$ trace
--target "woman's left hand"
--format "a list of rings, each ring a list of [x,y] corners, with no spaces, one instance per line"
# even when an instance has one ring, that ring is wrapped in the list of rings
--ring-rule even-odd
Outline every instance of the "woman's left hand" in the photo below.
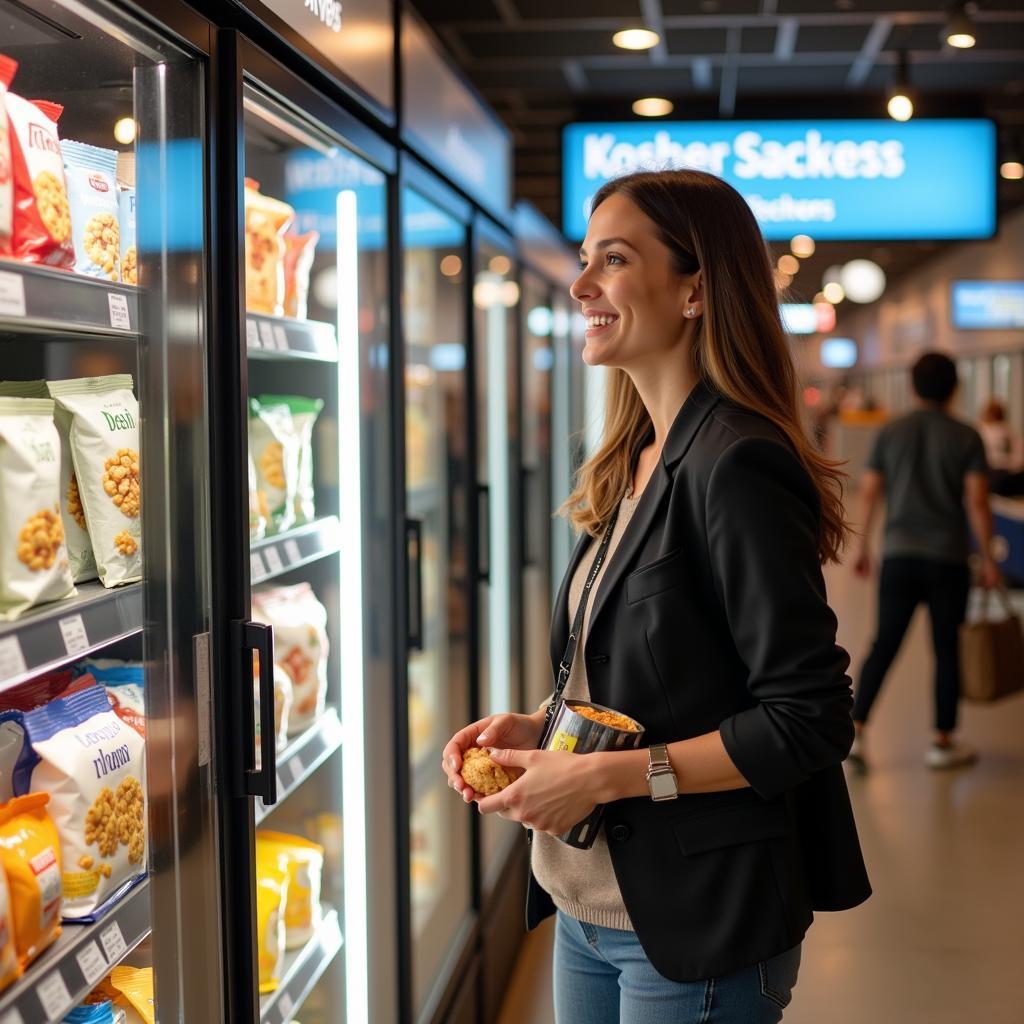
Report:
[[[521,822],[526,827],[556,835],[562,834],[590,814],[596,805],[588,756],[562,751],[530,750],[491,750],[491,757],[497,764],[525,769],[523,776],[500,793],[485,797],[475,796],[480,814],[497,813],[500,817]]]

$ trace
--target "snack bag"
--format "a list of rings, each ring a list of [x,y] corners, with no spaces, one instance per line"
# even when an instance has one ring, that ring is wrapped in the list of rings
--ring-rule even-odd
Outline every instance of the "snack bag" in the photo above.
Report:
[[[144,740],[112,711],[104,688],[94,686],[23,715],[27,744],[14,773],[15,792],[44,791],[50,794],[50,811],[60,837],[65,918],[71,920],[90,918],[108,901],[119,896],[137,876],[146,871],[146,834]]]
[[[0,700],[5,710],[31,711],[52,701],[73,694],[96,684],[96,680],[90,672],[76,676],[69,668],[41,675],[4,691]]]
[[[295,525],[312,522],[315,518],[315,500],[312,439],[315,423],[324,405],[323,400],[296,396],[260,395],[258,401],[262,407],[286,406],[290,411],[294,443],[298,449],[298,461],[295,502]]]
[[[266,535],[267,519],[266,497],[264,492],[258,489],[256,470],[250,447],[248,454],[248,489],[249,511],[249,531],[250,541],[262,539]]]
[[[42,100],[30,101],[8,91],[6,101],[13,172],[14,197],[12,253],[15,258],[25,262],[68,268],[74,266],[74,250],[71,239],[71,218],[62,156],[57,128],[62,106]]]
[[[286,404],[266,405],[250,397],[249,446],[256,470],[257,488],[266,498],[268,535],[280,533],[290,528],[295,522],[295,498],[298,486],[299,450],[290,410]]]
[[[109,659],[87,659],[79,665],[88,671],[89,675],[78,677],[92,679],[105,689],[112,709],[119,718],[134,729],[144,740],[146,736],[146,722],[144,676],[144,666],[138,662],[128,662]]]
[[[136,190],[133,185],[118,189],[118,212],[120,228],[120,279],[124,284],[138,285],[138,278],[136,228]]]
[[[0,868],[0,992],[8,986],[22,974],[18,960],[14,937],[13,922],[13,913],[9,889],[5,873]]]
[[[246,177],[244,195],[246,292],[246,309],[279,316],[283,313],[284,293],[284,233],[294,218],[294,209],[287,204],[259,193],[259,183]]]
[[[57,404],[57,420],[68,437],[77,489],[101,582],[107,588],[141,579],[141,500],[138,413],[138,404],[132,392],[133,381],[130,373],[106,376],[47,382],[49,390]]]
[[[289,880],[287,858],[277,850],[262,850],[257,844],[256,875],[257,939],[258,959],[259,993],[264,994],[274,991],[280,982],[286,946],[285,910]]]
[[[0,857],[10,893],[15,944],[20,965],[23,969],[54,941],[61,934],[61,851],[57,830],[46,808],[51,796],[45,792],[38,792],[14,798],[0,807]]]
[[[35,605],[72,596],[76,593],[69,566],[59,499],[60,445],[53,419],[53,402],[48,399],[0,397],[0,619],[14,619]]]
[[[114,1024],[115,1020],[113,1003],[109,998],[95,1003],[84,1003],[72,1009],[62,1019],[62,1024]]]
[[[124,966],[118,966],[113,969],[109,977],[109,984],[118,991],[131,1009],[137,1012],[140,1020],[147,1024],[155,1024],[155,1004],[152,968],[136,968]]]
[[[17,61],[0,54],[0,256],[11,255],[13,211],[13,176],[9,124],[6,109],[6,100],[7,90],[17,68]]]
[[[275,744],[278,751],[287,746],[288,734],[288,720],[293,700],[293,687],[290,677],[276,662],[274,668],[274,698]],[[261,733],[259,675],[259,654],[253,651],[253,679],[256,729],[255,734],[256,768],[261,768]]]
[[[120,252],[121,248],[118,192],[116,180],[117,152],[66,139],[61,144],[70,208],[76,272],[113,281],[120,280]]]
[[[310,585],[305,583],[254,592],[252,600],[254,619],[274,626],[275,660],[291,679],[294,693],[287,729],[288,735],[294,735],[309,726],[324,710],[327,686],[327,662],[329,646],[326,630],[327,610],[317,599]]]
[[[313,936],[322,919],[320,896],[324,857],[323,847],[302,837],[259,829],[256,834],[257,859],[261,857],[261,851],[268,853],[283,853],[286,857],[289,876],[288,892],[285,907],[286,949],[300,948]]]
[[[308,297],[310,274],[315,257],[315,248],[320,236],[315,230],[304,234],[287,233],[284,237],[285,250],[284,255],[284,315],[306,321],[308,313]]]

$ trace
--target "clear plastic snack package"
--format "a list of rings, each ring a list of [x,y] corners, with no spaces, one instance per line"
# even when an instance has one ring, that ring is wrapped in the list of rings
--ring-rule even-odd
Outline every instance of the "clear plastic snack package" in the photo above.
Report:
[[[7,56],[0,54],[0,256],[7,256],[11,254],[14,204],[12,162],[9,125],[6,108],[7,89],[13,79],[18,63]]]
[[[249,518],[249,535],[250,541],[262,539],[266,535],[267,523],[267,506],[265,493],[259,489],[256,470],[250,445],[248,453],[248,496]]]
[[[69,565],[59,498],[60,462],[60,442],[53,419],[54,405],[51,399],[0,397],[0,619],[14,619],[36,605],[73,596],[76,592]]]
[[[244,193],[246,310],[282,316],[285,296],[284,261],[285,249],[284,235],[294,218],[294,209],[284,202],[262,194],[257,181],[246,177]]]
[[[116,177],[117,155],[115,151],[65,139],[61,144],[69,201],[76,272],[112,281],[120,280],[121,236],[119,214],[119,198]]]
[[[308,316],[308,298],[311,269],[315,258],[315,248],[320,236],[315,230],[302,234],[290,232],[284,235],[285,250],[284,257],[284,315],[301,320],[306,320]]]
[[[56,416],[61,430],[67,433],[79,499],[91,542],[99,577],[104,586],[112,587],[141,579],[141,489],[139,448],[138,405],[132,390],[133,382],[130,374],[114,375],[47,382],[57,406]]]
[[[286,945],[285,911],[289,882],[287,859],[280,850],[261,848],[257,844],[256,859],[256,892],[258,975],[259,993],[264,994],[272,992],[278,987],[284,964]]]
[[[290,950],[302,947],[315,933],[322,920],[322,910],[320,900],[324,855],[324,847],[303,837],[266,830],[258,830],[256,834],[257,858],[263,850],[268,854],[283,853],[286,858],[289,875],[289,882],[285,906],[286,948]]]
[[[312,441],[315,424],[324,404],[321,399],[286,395],[259,395],[258,400],[262,408],[286,406],[290,412],[293,441],[298,450],[298,463],[294,504],[295,508],[295,525],[301,525],[315,520],[315,499],[313,453]]]
[[[300,452],[290,409],[286,403],[267,404],[250,397],[249,448],[256,472],[256,490],[266,498],[266,534],[272,535],[285,531],[295,523],[295,500],[298,489]]]
[[[138,285],[138,268],[136,214],[136,190],[134,186],[124,186],[119,189],[118,200],[120,231],[120,279],[124,284]]]

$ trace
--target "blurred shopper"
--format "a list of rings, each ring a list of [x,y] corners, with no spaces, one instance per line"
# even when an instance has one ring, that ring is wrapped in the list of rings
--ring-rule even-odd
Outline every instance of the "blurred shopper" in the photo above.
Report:
[[[990,474],[990,488],[993,493],[1008,496],[1024,494],[1024,438],[1014,431],[1007,420],[1005,406],[995,397],[986,403],[979,417],[978,429],[984,442]]]
[[[861,483],[861,537],[854,564],[857,574],[866,578],[873,567],[869,539],[876,511],[884,494],[886,509],[883,551],[879,589],[877,634],[869,655],[860,672],[853,713],[857,734],[849,759],[861,771],[866,767],[866,722],[918,604],[928,604],[935,655],[935,738],[924,759],[930,768],[948,768],[973,763],[976,751],[954,737],[959,701],[959,628],[965,617],[969,588],[969,521],[981,551],[981,583],[987,588],[997,585],[1001,576],[990,554],[992,526],[984,443],[975,429],[951,416],[950,407],[958,383],[955,363],[940,352],[922,354],[912,368],[912,383],[917,399],[914,411],[887,424],[878,434]]]
[[[609,373],[603,443],[581,469],[564,511],[581,533],[555,605],[551,646],[564,699],[596,701],[644,724],[644,748],[582,754],[539,748],[546,714],[489,716],[455,733],[442,754],[449,784],[478,807],[534,829],[527,913],[530,928],[555,911],[554,994],[557,1024],[775,1024],[790,1000],[812,911],[851,908],[870,894],[841,763],[853,739],[848,655],[836,645],[836,618],[828,606],[820,563],[835,559],[846,535],[838,468],[815,450],[801,428],[796,376],[782,327],[767,249],[750,208],[734,189],[710,173],[671,171],[618,177],[597,192],[573,294],[588,322],[584,361]],[[497,764],[526,770],[501,792],[481,797],[460,777],[463,754],[473,746],[493,747]],[[591,849],[572,847],[557,839],[602,803],[607,809]]]

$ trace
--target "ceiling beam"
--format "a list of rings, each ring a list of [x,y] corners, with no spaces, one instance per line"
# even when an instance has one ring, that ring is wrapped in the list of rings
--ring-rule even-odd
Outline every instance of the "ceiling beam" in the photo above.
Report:
[[[560,62],[562,71],[571,91],[575,93],[586,93],[589,87],[589,83],[581,62],[577,60],[565,60]],[[486,65],[493,65],[493,61],[486,61]]]
[[[649,28],[657,33],[659,37],[659,43],[649,51],[650,60],[652,64],[663,65],[669,56],[665,37],[664,18],[661,0],[640,0],[641,11],[644,23]]]
[[[736,26],[727,30],[726,54],[722,69],[719,99],[719,115],[726,118],[732,117],[735,111],[735,107],[738,77],[738,67],[737,58],[739,54],[741,43],[741,29]]]
[[[691,73],[694,84],[696,88],[702,91],[710,91],[713,87],[714,82],[712,61],[707,57],[699,57],[692,60]]]
[[[867,78],[878,59],[882,49],[892,30],[893,20],[888,17],[880,17],[872,26],[867,35],[857,58],[851,67],[846,84],[848,88],[856,88],[862,85]]]
[[[787,61],[793,56],[800,23],[794,18],[784,18],[778,25],[775,42],[774,57],[780,61]]]

